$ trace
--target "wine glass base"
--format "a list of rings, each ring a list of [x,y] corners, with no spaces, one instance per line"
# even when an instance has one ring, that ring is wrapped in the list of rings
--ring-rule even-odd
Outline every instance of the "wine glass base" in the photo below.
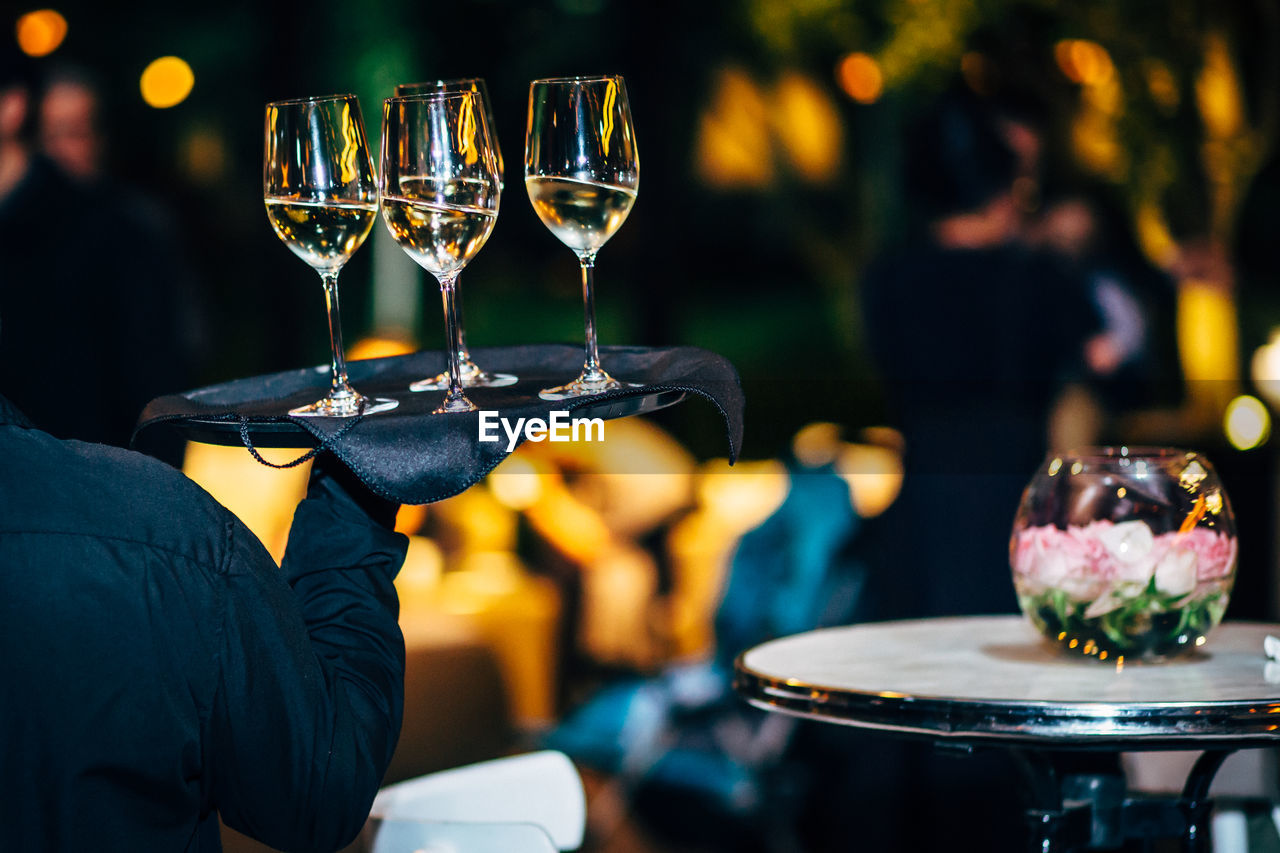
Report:
[[[459,395],[451,399],[447,397],[441,405],[433,410],[433,414],[448,414],[469,412],[478,410],[478,407],[463,395]]]
[[[369,398],[357,393],[347,396],[329,397],[308,405],[289,410],[288,415],[300,417],[331,417],[342,418],[375,414],[392,410],[398,407],[399,401],[388,398]]]
[[[605,374],[602,379],[586,381],[581,377],[567,384],[546,389],[540,391],[538,396],[543,400],[554,401],[604,393],[610,391],[641,387],[641,384],[619,381]]]
[[[486,371],[479,371],[473,374],[463,372],[461,384],[463,388],[484,387],[490,388],[505,387],[516,384],[518,377],[512,374],[500,373],[490,373]],[[450,387],[449,375],[446,371],[431,378],[418,381],[408,386],[412,392],[434,391],[445,391]]]

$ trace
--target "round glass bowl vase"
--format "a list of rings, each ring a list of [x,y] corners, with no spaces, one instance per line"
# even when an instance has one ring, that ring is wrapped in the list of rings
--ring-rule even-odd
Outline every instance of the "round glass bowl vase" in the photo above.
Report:
[[[1016,593],[1023,612],[1045,637],[1068,653],[1103,660],[1168,658],[1196,649],[1224,614],[1234,581],[1238,550],[1233,511],[1218,476],[1208,460],[1194,452],[1169,448],[1105,447],[1050,455],[1025,488],[1013,527],[1009,551]]]

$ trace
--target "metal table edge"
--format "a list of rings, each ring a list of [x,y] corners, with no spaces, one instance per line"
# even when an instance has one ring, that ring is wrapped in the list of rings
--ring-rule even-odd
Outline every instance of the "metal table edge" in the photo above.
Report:
[[[744,664],[745,651],[734,661],[734,690],[754,707],[823,722],[934,739],[993,742],[1064,748],[1113,748],[1158,750],[1259,746],[1280,746],[1280,700],[1234,700],[1193,703],[1160,703],[1132,704],[1097,702],[1004,702],[997,700],[962,700],[891,693],[876,693],[793,683],[752,671]]]

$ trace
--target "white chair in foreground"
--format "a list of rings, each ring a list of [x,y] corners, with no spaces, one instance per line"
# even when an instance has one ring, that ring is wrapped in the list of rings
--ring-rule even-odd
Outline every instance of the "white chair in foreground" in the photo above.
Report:
[[[548,835],[541,827],[526,823],[458,823],[386,818],[371,818],[365,828],[362,844],[359,849],[368,853],[558,853]]]
[[[371,822],[395,819],[420,822],[425,825],[460,824],[531,824],[543,830],[556,850],[576,850],[582,843],[586,820],[585,793],[577,770],[562,752],[542,751],[490,761],[427,775],[385,787],[377,795],[370,816]],[[464,851],[467,847],[441,849]]]

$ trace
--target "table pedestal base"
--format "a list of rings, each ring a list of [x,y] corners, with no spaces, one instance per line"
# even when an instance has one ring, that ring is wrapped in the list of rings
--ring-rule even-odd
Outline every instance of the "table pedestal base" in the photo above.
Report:
[[[1036,853],[1065,853],[1071,851],[1120,849],[1127,840],[1181,838],[1185,853],[1210,853],[1209,834],[1211,808],[1208,793],[1215,774],[1234,749],[1208,750],[1198,759],[1189,774],[1180,796],[1130,796],[1116,755],[1100,757],[1114,767],[1077,772],[1078,754],[1044,750],[1015,749],[1010,751],[1027,787],[1028,803],[1026,815],[1031,836],[1027,850]]]

